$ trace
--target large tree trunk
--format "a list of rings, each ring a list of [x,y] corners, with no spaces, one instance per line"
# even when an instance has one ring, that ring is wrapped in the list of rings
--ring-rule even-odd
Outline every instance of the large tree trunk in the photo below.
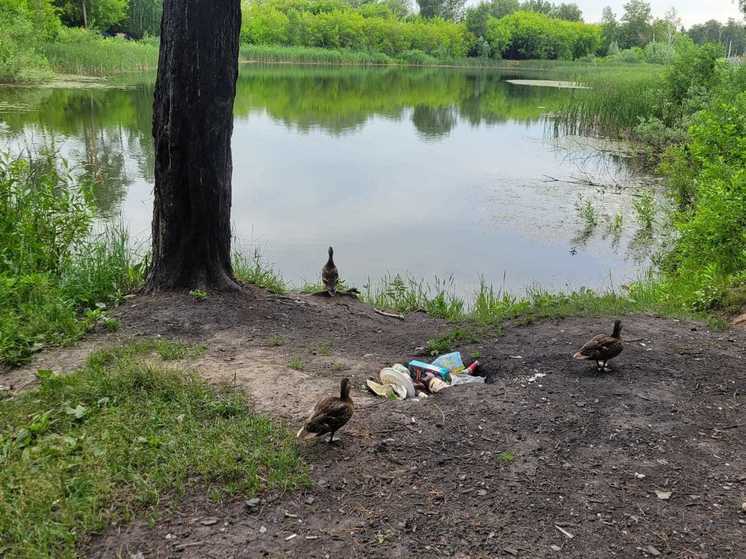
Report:
[[[231,236],[230,221],[231,199],[233,107],[237,80],[240,21],[240,0],[165,0],[161,28],[160,54],[154,104],[153,131],[155,147],[155,180],[152,234],[152,266],[145,286],[148,291],[188,288],[234,289],[238,287],[234,279],[231,264]]]

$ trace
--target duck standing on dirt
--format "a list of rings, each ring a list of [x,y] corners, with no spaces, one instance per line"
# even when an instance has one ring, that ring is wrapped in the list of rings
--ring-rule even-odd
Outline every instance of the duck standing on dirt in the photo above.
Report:
[[[333,260],[333,247],[330,246],[328,250],[328,259],[322,270],[322,281],[326,289],[330,296],[334,296],[336,293],[336,289],[339,277],[338,270]]]
[[[313,411],[306,421],[304,425],[297,434],[297,438],[308,435],[312,435],[318,437],[330,432],[331,434],[328,442],[332,444],[335,432],[343,426],[349,421],[353,414],[354,409],[353,402],[350,396],[350,383],[348,378],[344,378],[341,382],[340,387],[340,397],[328,397],[317,403]]]
[[[615,320],[613,332],[610,336],[603,334],[595,336],[575,353],[574,358],[580,360],[592,360],[596,361],[597,371],[608,371],[607,362],[621,353],[623,349],[623,343],[621,337],[622,324],[620,320]]]

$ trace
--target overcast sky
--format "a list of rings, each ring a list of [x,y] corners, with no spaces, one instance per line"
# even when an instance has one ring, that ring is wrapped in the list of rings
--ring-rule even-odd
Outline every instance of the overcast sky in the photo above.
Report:
[[[716,19],[724,22],[729,18],[742,19],[743,15],[738,9],[736,1],[728,0],[650,0],[654,16],[661,17],[672,6],[676,8],[685,26],[689,27],[693,24],[701,23],[710,19]],[[585,21],[592,22],[600,21],[603,8],[610,5],[619,18],[620,17],[626,0],[561,0],[567,2],[575,2],[583,11]]]

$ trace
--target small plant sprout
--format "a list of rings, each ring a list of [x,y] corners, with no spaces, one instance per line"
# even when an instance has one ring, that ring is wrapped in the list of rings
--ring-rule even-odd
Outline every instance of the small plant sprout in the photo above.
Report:
[[[194,300],[199,301],[204,301],[208,298],[208,294],[206,291],[199,289],[194,289],[189,292],[189,295],[193,297]]]
[[[641,228],[647,230],[652,230],[655,221],[656,211],[656,207],[655,198],[652,192],[647,190],[634,200],[633,205],[635,212],[637,221]]]
[[[513,452],[509,451],[504,451],[498,454],[497,455],[497,460],[500,462],[507,463],[511,463],[515,460],[515,456]]]
[[[268,340],[268,344],[273,347],[278,347],[284,345],[286,342],[285,338],[281,336],[277,335],[272,335]]]
[[[297,357],[292,357],[294,358],[291,358],[288,364],[289,368],[294,370],[303,371],[305,366],[303,361],[301,358]]]
[[[591,201],[587,199],[584,200],[582,195],[579,195],[575,206],[579,218],[583,223],[586,230],[593,230],[598,224],[598,214]]]

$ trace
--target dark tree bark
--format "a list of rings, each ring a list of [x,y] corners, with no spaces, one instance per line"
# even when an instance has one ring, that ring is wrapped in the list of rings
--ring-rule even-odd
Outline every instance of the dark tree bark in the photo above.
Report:
[[[155,148],[155,180],[152,234],[152,266],[147,279],[146,290],[155,291],[187,288],[234,289],[238,287],[234,279],[231,264],[231,234],[230,221],[231,199],[233,109],[237,78],[240,23],[240,0],[165,0],[162,20],[158,75],[155,90],[153,129]]]

